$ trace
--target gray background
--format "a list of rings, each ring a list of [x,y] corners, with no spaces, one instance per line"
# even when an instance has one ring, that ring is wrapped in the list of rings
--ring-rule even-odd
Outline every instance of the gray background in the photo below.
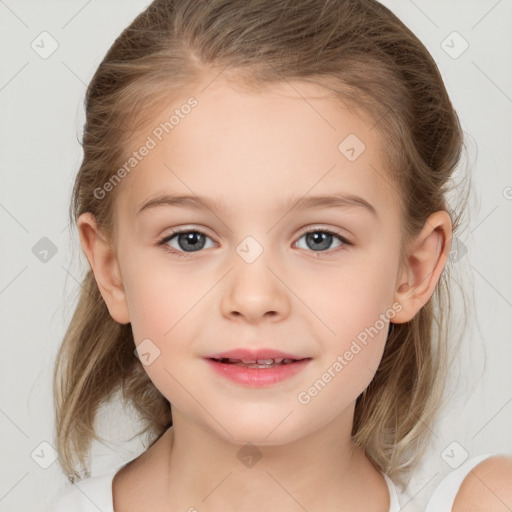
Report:
[[[69,229],[67,216],[73,178],[78,169],[82,153],[78,142],[84,121],[83,102],[85,88],[101,59],[118,34],[149,2],[145,0],[92,0],[30,1],[0,0],[0,175],[0,227],[1,231],[0,320],[2,349],[0,399],[0,512],[46,511],[53,497],[66,483],[53,450],[53,410],[51,380],[55,356],[74,307],[81,277],[87,268],[76,234]],[[407,511],[420,510],[437,481],[466,458],[489,452],[512,454],[512,334],[512,247],[510,229],[512,218],[511,121],[512,115],[511,1],[386,0],[382,2],[397,14],[426,45],[439,66],[465,131],[469,151],[464,162],[470,169],[474,186],[467,229],[459,236],[460,251],[450,263],[475,300],[459,360],[450,373],[450,400],[433,429],[432,441],[421,466],[411,482]],[[92,454],[92,474],[98,474],[136,456],[144,449],[138,440],[126,441],[137,430],[130,410],[125,418],[116,404],[101,413],[98,425],[109,442],[95,445]],[[49,57],[40,53],[51,49],[52,38],[59,46]],[[40,250],[53,247],[45,258]],[[464,39],[470,45],[462,54]]]

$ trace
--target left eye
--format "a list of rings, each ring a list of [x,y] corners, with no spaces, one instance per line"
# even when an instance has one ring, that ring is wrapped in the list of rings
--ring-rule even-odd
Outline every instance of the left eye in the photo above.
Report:
[[[345,245],[352,245],[347,239],[335,232],[330,230],[324,229],[315,229],[308,231],[301,236],[299,240],[305,237],[307,244],[311,244],[310,247],[312,246],[323,250],[319,251],[323,253],[326,248],[327,250],[332,243],[333,238],[337,238],[341,242],[338,246]]]
[[[212,240],[207,234],[200,230],[186,230],[176,231],[168,235],[158,242],[158,245],[162,245],[167,250],[181,257],[185,256],[189,253],[198,252],[205,247],[205,239]],[[308,248],[315,248],[321,250],[313,252],[324,252],[331,246],[333,239],[337,238],[340,242],[338,246],[353,245],[348,240],[336,232],[326,229],[312,229],[302,234],[297,243],[304,237]],[[166,244],[176,238],[178,247],[174,247]]]

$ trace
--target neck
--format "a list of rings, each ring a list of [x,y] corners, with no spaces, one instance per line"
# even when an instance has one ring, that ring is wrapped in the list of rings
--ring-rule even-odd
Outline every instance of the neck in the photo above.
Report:
[[[384,478],[359,448],[351,442],[353,408],[321,428],[286,444],[271,444],[272,433],[263,441],[251,443],[233,441],[228,434],[222,436],[190,421],[178,411],[173,411],[173,426],[164,435],[159,450],[167,466],[166,504],[168,510],[188,510],[201,509],[213,511],[240,510],[247,512],[260,512],[263,502],[267,512],[275,510],[284,511],[317,510],[342,512],[352,510],[387,512],[389,508],[389,496]],[[368,493],[365,489],[376,489],[380,492]]]

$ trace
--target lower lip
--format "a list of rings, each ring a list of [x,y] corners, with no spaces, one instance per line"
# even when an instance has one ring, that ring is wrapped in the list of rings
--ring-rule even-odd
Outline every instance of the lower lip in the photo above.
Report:
[[[268,368],[250,368],[231,364],[227,364],[211,359],[206,359],[213,369],[219,374],[234,382],[250,387],[258,387],[271,386],[283,381],[295,375],[305,368],[305,367],[312,359],[304,359],[289,364],[276,366]]]

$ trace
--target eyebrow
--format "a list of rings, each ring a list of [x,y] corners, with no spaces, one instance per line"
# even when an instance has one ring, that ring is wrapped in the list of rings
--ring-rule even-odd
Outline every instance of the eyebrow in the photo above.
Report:
[[[294,199],[290,199],[285,205],[286,209],[293,211],[300,211],[310,209],[335,208],[362,207],[374,216],[378,218],[378,214],[375,208],[367,201],[363,198],[352,194],[333,194],[329,195],[304,196]],[[225,211],[225,202],[220,202],[216,203],[205,197],[197,196],[165,194],[161,194],[144,203],[138,211],[136,215],[154,208],[162,206],[192,208],[214,211],[221,209]]]

